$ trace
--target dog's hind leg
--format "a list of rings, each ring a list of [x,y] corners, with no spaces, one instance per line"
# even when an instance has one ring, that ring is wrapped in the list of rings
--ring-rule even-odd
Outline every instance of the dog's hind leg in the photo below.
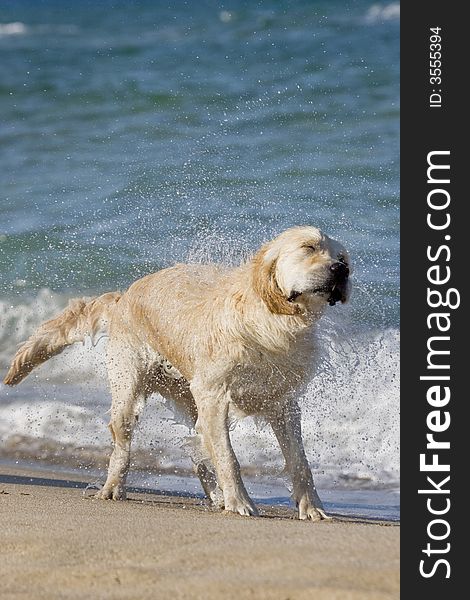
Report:
[[[223,493],[218,484],[214,468],[211,462],[209,453],[205,447],[201,434],[196,432],[188,437],[185,445],[188,453],[192,461],[195,474],[197,475],[206,496],[213,505],[219,508],[224,508],[224,500]],[[179,402],[175,402],[176,413],[190,429],[196,429],[197,418],[198,414],[196,405],[193,397],[191,393],[188,389],[184,395],[184,401],[182,401],[182,394],[179,394]],[[178,399],[178,394],[173,395]]]
[[[190,437],[190,441],[188,445],[189,454],[193,463],[193,468],[200,481],[202,487],[206,496],[213,505],[219,508],[224,508],[224,496],[221,488],[219,487],[215,471],[208,453],[205,449],[203,439],[201,433],[197,433]]]
[[[145,397],[139,383],[139,364],[134,355],[121,345],[114,344],[110,341],[108,348],[108,371],[112,397],[111,418],[109,426],[113,439],[113,451],[110,459],[106,483],[95,496],[102,499],[124,500],[126,496],[125,485],[130,462],[130,451],[132,434],[140,413],[145,403]]]
[[[125,485],[130,462],[130,450],[132,433],[140,412],[144,404],[143,398],[136,397],[129,389],[126,395],[124,392],[118,396],[113,396],[113,405],[111,411],[111,420],[109,426],[113,439],[113,450],[110,458],[106,483],[103,487],[95,496],[102,499],[124,500],[126,497]]]
[[[224,508],[224,498],[223,493],[218,484],[216,476],[213,470],[204,460],[194,465],[195,471],[199,478],[202,487],[208,499],[210,500],[211,504],[219,508]]]

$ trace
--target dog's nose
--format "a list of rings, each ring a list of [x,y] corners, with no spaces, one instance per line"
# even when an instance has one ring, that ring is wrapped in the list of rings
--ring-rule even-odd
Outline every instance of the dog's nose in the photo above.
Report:
[[[337,278],[347,278],[349,275],[349,269],[347,265],[345,263],[341,262],[334,262],[330,267],[330,269]]]

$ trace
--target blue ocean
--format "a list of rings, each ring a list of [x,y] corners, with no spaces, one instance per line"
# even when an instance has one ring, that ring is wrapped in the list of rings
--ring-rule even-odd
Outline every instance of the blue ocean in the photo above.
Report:
[[[217,1],[179,2],[139,1],[5,0],[0,7],[0,368],[4,373],[17,346],[44,320],[59,312],[71,297],[127,288],[135,279],[179,261],[239,263],[264,242],[291,225],[316,225],[348,247],[354,267],[352,296],[349,305],[330,307],[321,327],[323,357],[319,369],[301,403],[306,451],[327,508],[398,519],[399,443],[399,3],[362,1]],[[80,470],[92,480],[101,471],[110,446],[106,412],[110,401],[103,364],[104,339],[95,349],[79,346],[48,362],[16,389],[0,385],[0,458]],[[150,401],[135,441],[135,482],[153,487],[164,477],[184,477],[180,487],[194,485],[186,475],[191,465],[184,447],[188,429],[174,421],[171,409],[157,396]],[[236,451],[260,498],[284,502],[289,494],[279,475],[276,491],[265,490],[263,478],[281,473],[283,461],[270,430],[247,418],[231,432]]]

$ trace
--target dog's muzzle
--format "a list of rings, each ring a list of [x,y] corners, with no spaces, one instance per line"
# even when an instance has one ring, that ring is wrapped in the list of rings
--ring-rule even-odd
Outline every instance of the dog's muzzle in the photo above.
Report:
[[[333,306],[340,301],[344,302],[347,297],[348,279],[350,271],[348,266],[343,262],[339,261],[332,264],[329,269],[332,275],[331,283],[332,283],[330,294],[327,300],[330,306]]]
[[[349,282],[348,279],[350,271],[348,265],[343,262],[335,262],[329,267],[330,275],[328,282],[321,286],[307,291],[314,294],[320,294],[327,297],[328,303],[333,307],[338,301],[346,302],[348,295]],[[293,289],[287,299],[289,302],[293,302],[304,293]]]

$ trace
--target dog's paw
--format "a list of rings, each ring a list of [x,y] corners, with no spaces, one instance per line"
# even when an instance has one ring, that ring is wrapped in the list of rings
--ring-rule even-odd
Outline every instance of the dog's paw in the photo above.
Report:
[[[256,507],[253,503],[248,497],[244,497],[240,494],[232,494],[226,496],[224,500],[225,510],[229,512],[237,513],[243,516],[257,516],[259,515],[258,511]]]
[[[118,485],[112,485],[110,486],[106,485],[100,490],[95,494],[95,498],[106,500],[113,500],[117,501],[126,499],[126,494],[125,487],[121,485],[117,484]]]
[[[305,520],[318,521],[323,520],[328,521],[332,521],[332,518],[327,515],[323,510],[315,507],[310,507],[304,511],[299,511],[299,520]]]
[[[310,498],[306,494],[301,500],[298,504],[299,516],[298,514],[300,520],[320,521],[321,520],[330,521],[333,519],[327,515],[324,511],[323,507],[314,506]]]

